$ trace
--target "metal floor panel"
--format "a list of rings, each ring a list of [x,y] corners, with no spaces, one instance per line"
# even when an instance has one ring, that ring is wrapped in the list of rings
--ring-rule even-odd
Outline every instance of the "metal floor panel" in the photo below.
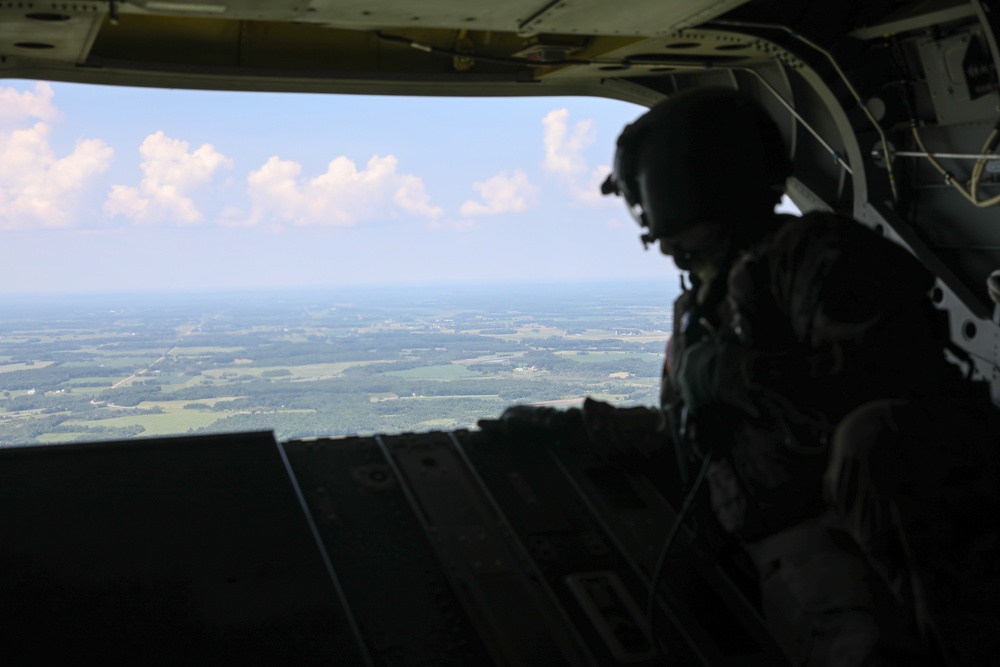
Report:
[[[84,656],[109,664],[365,664],[364,654],[324,564],[272,434],[260,433],[0,449],[0,622],[6,635],[0,656],[6,664],[76,664]]]
[[[269,432],[0,450],[0,619],[11,638],[0,651],[7,662],[70,662],[87,653],[109,662],[128,662],[463,666],[748,665],[780,664],[752,606],[689,534],[682,535],[659,583],[652,645],[645,612],[651,569],[675,513],[652,466],[611,465],[581,443],[551,443],[462,431],[276,442]]]

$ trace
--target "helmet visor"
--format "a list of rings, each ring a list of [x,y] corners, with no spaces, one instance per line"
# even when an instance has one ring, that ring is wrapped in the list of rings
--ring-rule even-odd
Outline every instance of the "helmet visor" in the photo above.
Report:
[[[648,231],[642,238],[644,245],[648,244],[650,240],[648,232],[649,228],[649,220],[644,207],[636,191],[636,187],[626,160],[626,152],[622,146],[621,138],[615,155],[613,171],[602,185],[601,190],[604,195],[613,194],[621,196],[625,201],[626,207],[630,215],[640,227],[644,228]]]

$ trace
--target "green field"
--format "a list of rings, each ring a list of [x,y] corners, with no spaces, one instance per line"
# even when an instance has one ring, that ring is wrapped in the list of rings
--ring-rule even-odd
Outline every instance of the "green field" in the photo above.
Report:
[[[204,371],[202,375],[213,378],[222,378],[228,374],[243,375],[258,377],[267,377],[268,372],[283,371],[288,371],[288,375],[277,376],[273,379],[284,381],[298,379],[305,379],[330,377],[342,374],[345,369],[375,363],[383,363],[388,360],[378,361],[360,361],[308,364],[292,366],[261,366],[235,365]]]
[[[661,355],[654,353],[643,353],[608,351],[589,351],[585,353],[564,351],[556,354],[573,360],[582,363],[597,363],[617,361],[639,358],[652,362],[658,362],[662,359]]]
[[[178,345],[171,350],[171,355],[180,356],[198,356],[214,354],[230,353],[234,353],[242,351],[243,347],[202,346],[198,347],[194,346]]]
[[[394,288],[349,299],[330,293],[246,303],[230,296],[186,302],[180,297],[168,307],[135,296],[74,299],[66,309],[34,320],[0,309],[0,330],[11,317],[0,343],[0,445],[141,437],[211,431],[274,430],[279,438],[473,427],[478,419],[495,417],[510,403],[575,404],[588,394],[621,404],[656,403],[664,332],[670,329],[669,299],[652,289],[614,292],[601,285],[599,291],[576,287],[457,293]]]
[[[172,412],[184,410],[186,405],[193,403],[203,404],[213,406],[220,402],[233,401],[244,397],[238,396],[224,396],[222,397],[200,399],[196,401],[184,400],[162,400],[144,401],[139,404],[138,408],[148,408],[157,407]]]
[[[74,388],[74,391],[88,389],[85,387],[78,387],[77,385],[88,383],[102,383],[109,387],[129,376],[122,374],[117,375],[101,376],[93,376],[81,378],[72,378],[66,381],[65,384]],[[101,389],[96,387],[94,389]]]
[[[31,370],[44,368],[49,366],[56,362],[50,361],[41,361],[37,362],[27,362],[11,364],[0,365],[0,373],[10,372],[24,370]]]
[[[113,368],[145,368],[160,356],[159,355],[141,356],[113,356],[107,355],[98,357],[96,360],[100,367]],[[66,368],[81,367],[88,367],[93,366],[94,362],[82,362],[70,361],[63,364]]]
[[[479,373],[470,371],[464,366],[457,364],[443,364],[396,371],[387,371],[385,375],[414,379],[443,380],[473,377],[478,377]]]
[[[134,416],[125,416],[93,421],[80,421],[70,420],[63,423],[67,426],[91,427],[96,426],[114,428],[128,427],[137,425],[143,427],[142,436],[154,436],[184,433],[189,430],[209,426],[226,415],[217,412],[193,410],[184,410],[175,412],[167,412],[163,414],[138,414]]]

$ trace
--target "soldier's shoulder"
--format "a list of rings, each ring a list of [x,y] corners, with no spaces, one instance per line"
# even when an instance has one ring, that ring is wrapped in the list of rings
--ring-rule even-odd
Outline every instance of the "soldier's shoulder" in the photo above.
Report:
[[[832,212],[822,211],[812,211],[799,216],[779,215],[779,235],[796,236],[805,236],[823,233],[838,235],[869,235],[880,236],[877,232],[849,217]]]
[[[834,245],[846,250],[852,246],[863,248],[868,252],[887,253],[891,256],[903,256],[909,254],[903,247],[886,238],[875,230],[849,217],[831,212],[816,211],[805,213],[800,217],[781,215],[779,227],[771,240],[775,248],[788,248],[805,245]]]
[[[888,293],[892,293],[888,285],[908,285],[914,293],[924,293],[932,286],[933,276],[920,261],[904,247],[854,219],[828,212],[810,212],[799,218],[791,218],[783,222],[774,237],[770,249],[771,261],[789,269],[796,268],[806,275],[815,275],[813,268],[827,267],[822,272],[844,285],[865,282],[882,287]]]

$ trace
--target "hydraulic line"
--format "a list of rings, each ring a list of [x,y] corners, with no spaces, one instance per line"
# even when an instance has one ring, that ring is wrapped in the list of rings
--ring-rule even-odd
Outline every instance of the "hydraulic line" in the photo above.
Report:
[[[840,153],[836,150],[820,136],[818,132],[799,114],[789,102],[784,99],[781,95],[760,73],[753,69],[749,68],[731,68],[735,70],[747,72],[755,76],[772,94],[806,129],[830,154],[839,165],[848,173],[853,175],[853,171],[850,166],[846,163]]]
[[[727,20],[714,20],[708,23],[728,26],[777,30],[783,31],[819,53],[827,59],[854,99],[859,109],[861,109],[878,134],[885,154],[889,153],[888,139],[880,125],[831,53],[811,40],[785,25]],[[898,202],[899,198],[895,175],[890,161],[886,161],[886,170],[894,202]]]
[[[945,183],[951,186],[973,205],[979,208],[987,208],[1000,204],[1000,195],[984,200],[978,200],[978,188],[986,163],[995,157],[989,154],[995,148],[1000,136],[1000,129],[994,128],[983,146],[982,153],[973,169],[970,185],[968,189],[937,161],[936,156],[945,157],[942,155],[929,152],[924,144],[917,125],[915,121],[912,126],[912,133],[917,144],[926,158],[944,178]]]
[[[891,156],[900,157],[914,157],[925,158],[932,157],[950,159],[983,160],[984,163],[993,160],[1000,160],[1000,154],[976,154],[935,152],[905,151],[893,150]],[[884,155],[880,149],[872,152],[872,157],[879,159],[884,159]]]

